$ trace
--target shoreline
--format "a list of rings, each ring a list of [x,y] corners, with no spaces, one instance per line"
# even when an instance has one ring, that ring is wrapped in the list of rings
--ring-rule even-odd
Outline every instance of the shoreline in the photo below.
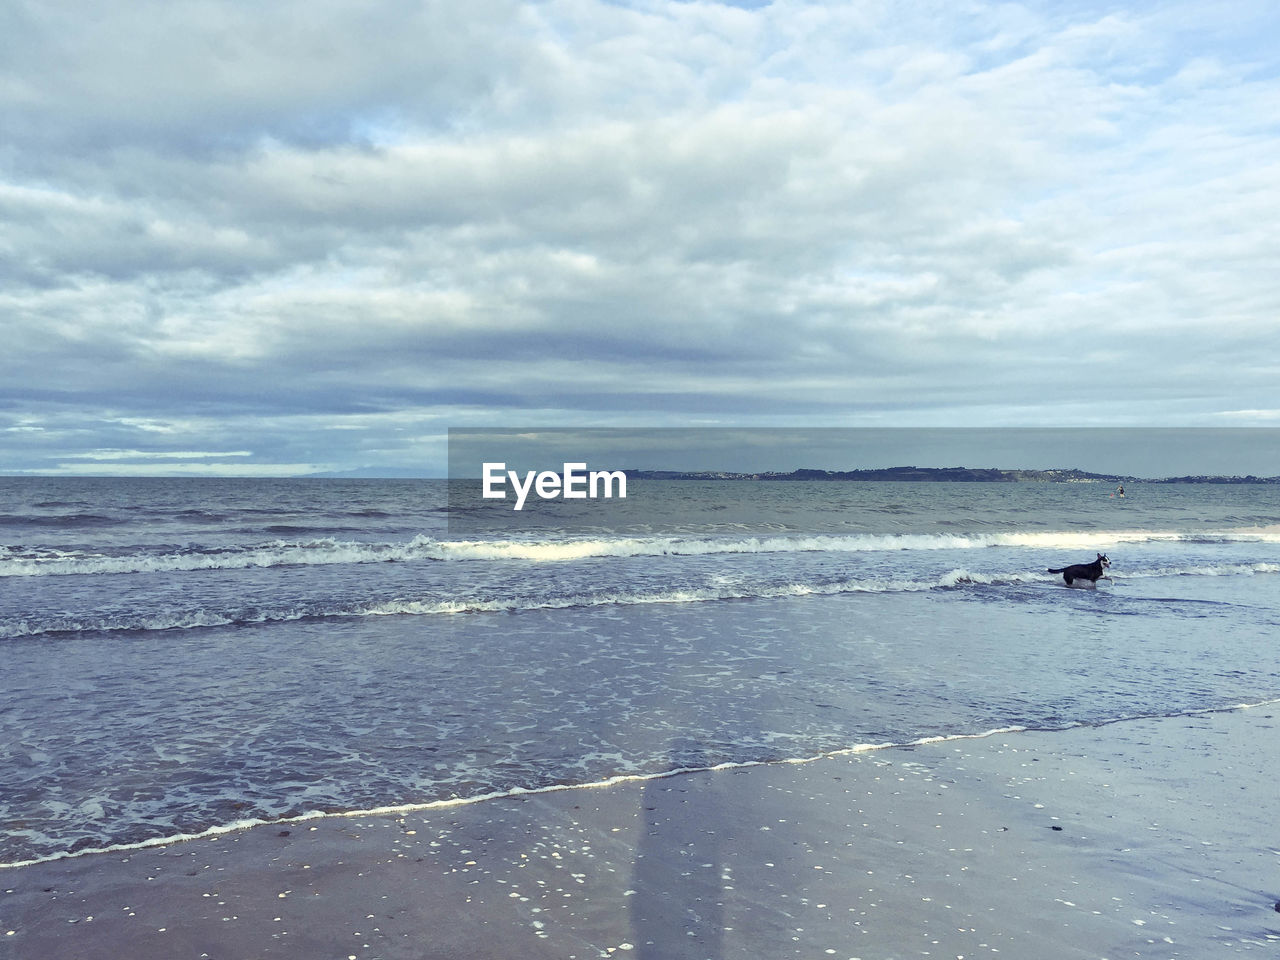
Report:
[[[601,789],[632,782],[639,783],[699,773],[713,773],[762,766],[810,763],[833,757],[912,747],[950,741],[980,739],[1007,733],[1026,732],[1032,728],[1009,726],[972,734],[958,734],[931,736],[904,742],[864,743],[808,757],[753,761],[730,761],[710,766],[674,769],[652,773],[615,775],[598,781],[549,785],[531,788],[519,787],[479,795],[394,804],[348,811],[313,811],[270,819],[243,820],[210,827],[199,832],[159,836],[139,841],[69,850],[26,860],[0,863],[0,878],[7,871],[78,858],[112,854],[125,854],[203,840],[210,840],[263,827],[288,827],[321,819],[402,816],[506,799],[517,799],[539,794]],[[1262,704],[1242,704],[1236,706],[1193,712],[1186,715],[1248,708]]]
[[[385,805],[363,809],[336,811],[312,811],[270,819],[249,819],[213,826],[197,832],[159,836],[138,841],[67,850],[26,860],[0,863],[0,879],[6,871],[85,857],[130,853],[216,838],[265,827],[285,828],[322,819],[403,816],[499,800],[566,791],[601,789],[632,782],[640,783],[699,773],[713,773],[763,766],[809,764],[826,759],[881,751],[900,750],[955,741],[980,740],[999,735],[1022,733],[1057,733],[1080,728],[1101,728],[1112,724],[1146,720],[1166,720],[1274,706],[1280,710],[1280,698],[1256,702],[1193,710],[1182,713],[1118,718],[1091,723],[1079,723],[1064,727],[1037,728],[1017,725],[995,728],[977,733],[932,735],[901,742],[861,743],[812,756],[758,761],[730,761],[709,766],[673,769],[654,773],[620,774],[592,782],[556,784],[530,788],[520,787],[478,795]]]
[[[1131,956],[1192,958],[1270,948],[1280,941],[1280,845],[1270,838],[1280,809],[1271,774],[1280,755],[1280,704],[1261,705],[1050,731],[1010,731],[834,754],[808,760],[716,768],[407,809],[271,823],[162,846],[78,855],[0,871],[0,959],[73,956],[81,960],[239,957],[356,958],[629,957],[648,958],[1035,956],[1043,960]]]

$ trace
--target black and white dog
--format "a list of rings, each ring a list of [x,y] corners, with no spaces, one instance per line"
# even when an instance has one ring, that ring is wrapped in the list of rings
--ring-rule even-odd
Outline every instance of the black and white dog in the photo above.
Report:
[[[1099,579],[1111,579],[1102,572],[1111,565],[1107,556],[1099,553],[1095,561],[1085,564],[1076,564],[1061,568],[1047,570],[1051,573],[1062,573],[1066,585],[1071,586],[1074,580],[1086,580],[1095,585]]]

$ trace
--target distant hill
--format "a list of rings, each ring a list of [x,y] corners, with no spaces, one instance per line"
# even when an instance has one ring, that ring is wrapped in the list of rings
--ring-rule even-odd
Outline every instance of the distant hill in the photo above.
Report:
[[[804,468],[783,472],[677,471],[630,469],[624,471],[629,478],[649,480],[798,481],[895,481],[918,482],[1012,482],[1147,483],[1280,484],[1280,477],[1194,475],[1154,479],[1124,475],[1097,473],[1071,468],[1041,470],[988,468],[895,466],[897,467],[838,471]],[[313,478],[376,479],[430,479],[425,472],[410,468],[368,467],[347,471],[308,474]]]
[[[432,475],[419,468],[389,467],[368,467],[342,471],[332,471],[312,473],[305,475],[310,478],[325,479],[429,479]]]
[[[835,471],[816,469],[798,469],[788,472],[741,473],[722,471],[672,471],[626,470],[627,476],[639,479],[670,480],[832,481],[981,482],[1077,482],[1132,483],[1178,483],[1273,484],[1280,483],[1280,477],[1261,478],[1257,477],[1189,476],[1154,479],[1122,475],[1095,473],[1072,468],[1037,470],[986,468],[899,466],[888,468]]]

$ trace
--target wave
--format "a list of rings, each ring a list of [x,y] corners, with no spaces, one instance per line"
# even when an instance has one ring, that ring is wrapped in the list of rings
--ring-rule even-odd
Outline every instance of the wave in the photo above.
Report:
[[[14,527],[51,528],[64,528],[97,527],[117,525],[128,522],[123,518],[92,513],[46,515],[34,514],[12,515],[0,515],[0,526]]]
[[[1213,531],[1112,530],[1108,531],[1011,531],[974,534],[868,534],[710,538],[645,537],[539,540],[440,540],[423,534],[402,542],[345,541],[329,537],[300,540],[279,539],[258,544],[165,551],[145,548],[120,555],[39,549],[0,548],[0,577],[18,576],[128,574],[303,565],[320,565],[420,561],[520,561],[540,563],[568,562],[590,558],[815,552],[843,553],[964,550],[1004,547],[1070,550],[1108,549],[1120,544],[1163,542],[1214,543],[1251,542],[1280,543],[1280,525]]]
[[[117,555],[48,549],[17,549],[0,547],[0,576],[99,575],[246,569],[260,567],[346,564],[437,559],[434,538],[420,536],[404,543],[372,543],[322,538],[307,540],[276,540],[246,546],[214,547],[172,551],[148,549]]]
[[[1003,587],[1061,582],[1058,576],[1039,571],[991,573],[955,568],[943,574],[927,579],[864,579],[858,578],[770,583],[725,583],[648,591],[608,590],[552,596],[463,597],[385,600],[332,605],[303,603],[277,608],[254,607],[237,610],[203,609],[146,614],[110,614],[90,616],[29,617],[0,619],[0,639],[15,639],[50,634],[93,632],[142,632],[250,625],[292,621],[391,616],[437,616],[484,613],[512,613],[579,608],[780,599],[864,593],[909,593],[989,587]],[[1179,576],[1248,576],[1280,573],[1280,563],[1252,563],[1163,568],[1117,575],[1121,579]]]
[[[1280,573],[1280,564],[1267,562],[1231,564],[1210,564],[1182,567],[1158,567],[1128,572],[1123,575],[1125,579],[1135,579],[1180,576],[1230,576]]]
[[[522,597],[401,599],[331,606],[305,605],[281,608],[222,611],[204,609],[150,614],[105,615],[85,617],[15,618],[0,622],[0,639],[14,639],[44,634],[175,630],[318,619],[390,616],[434,616],[479,613],[507,613],[587,607],[668,604],[795,597],[863,592],[897,592],[920,591],[995,580],[957,569],[935,581],[854,580],[746,586],[721,585],[641,592],[611,591],[536,598]]]
[[[1022,547],[1040,549],[1084,549],[1112,546],[1119,543],[1170,542],[1213,543],[1250,542],[1280,542],[1280,525],[1212,531],[1111,530],[1107,531],[1012,531],[966,534],[883,534],[803,535],[730,538],[615,538],[539,541],[437,541],[431,554],[438,559],[473,560],[496,560],[509,559],[551,562],[600,557],[660,556],[684,556],[739,553],[850,552],[878,552],[968,550],[996,547]]]

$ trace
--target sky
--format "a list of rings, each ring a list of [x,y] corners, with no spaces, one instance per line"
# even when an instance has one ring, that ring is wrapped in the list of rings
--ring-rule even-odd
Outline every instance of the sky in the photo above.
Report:
[[[1280,8],[1268,2],[1029,3],[605,0],[326,0],[255,2],[11,0],[0,7],[0,474],[166,475],[443,474],[450,427],[1279,427],[1280,417]]]

